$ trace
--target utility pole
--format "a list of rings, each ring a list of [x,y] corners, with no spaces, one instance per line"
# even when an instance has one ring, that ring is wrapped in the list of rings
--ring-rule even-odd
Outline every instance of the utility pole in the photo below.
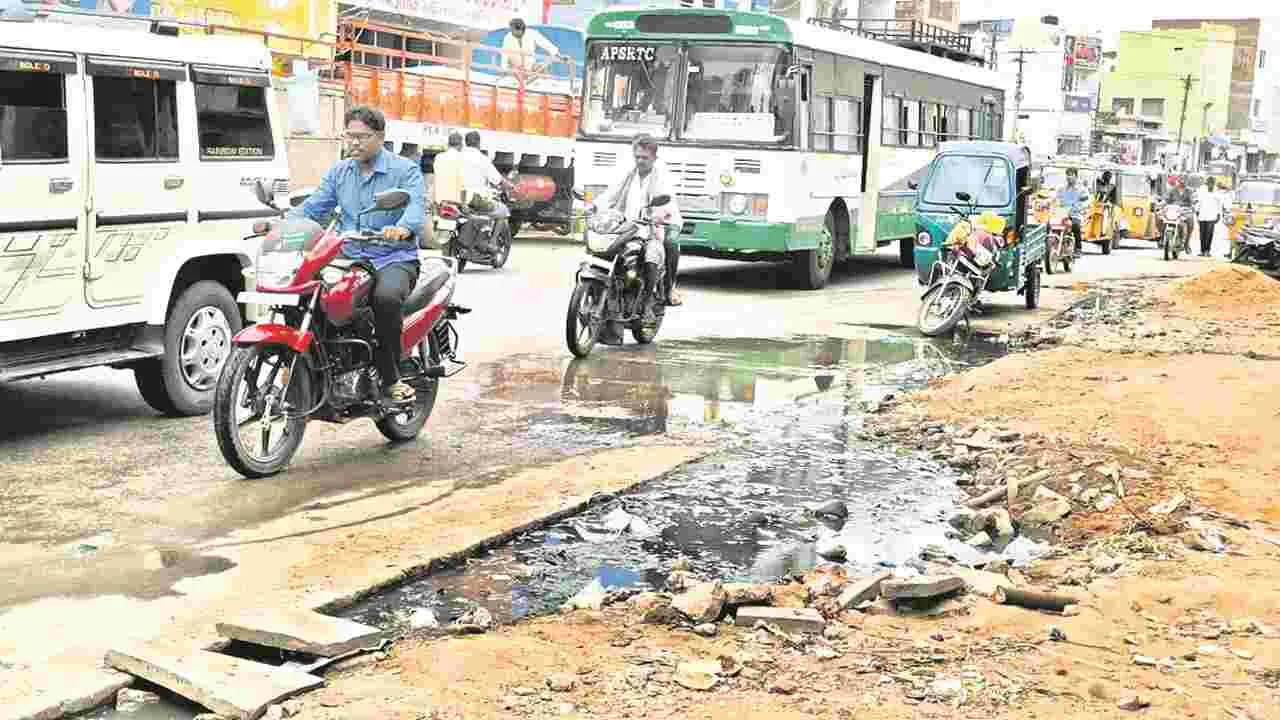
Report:
[[[1018,68],[1014,100],[1015,100],[1015,110],[1012,129],[1009,140],[1013,142],[1017,142],[1017,129],[1023,97],[1022,91],[1024,76],[1025,56],[1035,52],[1024,49],[1020,49],[1010,52],[1015,55]]]
[[[1181,109],[1178,135],[1177,142],[1177,157],[1181,160],[1182,143],[1184,130],[1189,93],[1193,79],[1192,75],[1187,75],[1183,78],[1184,94]]]

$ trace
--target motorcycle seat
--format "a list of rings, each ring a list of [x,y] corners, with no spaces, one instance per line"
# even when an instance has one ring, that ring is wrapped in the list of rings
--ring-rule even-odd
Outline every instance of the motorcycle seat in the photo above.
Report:
[[[452,270],[442,264],[430,263],[422,266],[417,284],[414,289],[402,304],[402,312],[407,315],[418,311],[427,306],[434,296],[448,281],[452,275]]]

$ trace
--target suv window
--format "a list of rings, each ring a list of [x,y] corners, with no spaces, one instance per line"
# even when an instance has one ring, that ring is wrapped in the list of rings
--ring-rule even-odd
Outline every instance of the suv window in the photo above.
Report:
[[[205,159],[257,159],[274,157],[274,147],[267,105],[266,87],[210,84],[196,84],[196,105],[201,157]]]
[[[96,157],[106,160],[177,160],[179,155],[179,143],[176,98],[176,83],[171,80],[159,80],[98,76],[93,78],[95,117]]]
[[[11,71],[0,71],[0,161],[7,163],[26,161],[64,161],[68,159],[68,124],[64,90],[65,76],[60,73],[38,73]]]

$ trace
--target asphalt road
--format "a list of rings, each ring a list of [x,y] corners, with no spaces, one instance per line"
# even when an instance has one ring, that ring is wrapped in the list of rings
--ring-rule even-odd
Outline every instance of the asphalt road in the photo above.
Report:
[[[533,464],[561,457],[577,448],[511,440],[512,423],[537,403],[538,387],[557,387],[570,359],[563,341],[564,313],[581,247],[567,241],[525,238],[517,243],[508,267],[467,269],[455,300],[476,310],[460,321],[461,351],[471,366],[445,384],[427,433],[416,443],[392,448],[367,420],[340,426],[313,423],[289,473],[253,483],[239,478],[220,458],[208,418],[172,419],[158,417],[137,395],[130,373],[99,368],[0,387],[0,406],[11,409],[0,423],[0,610],[51,595],[90,593],[119,585],[111,563],[83,563],[80,556],[103,548],[184,546],[281,516],[339,492],[368,497],[404,488],[427,476],[433,478],[515,463]],[[763,338],[830,334],[857,324],[911,331],[919,295],[913,272],[897,267],[894,247],[838,273],[826,289],[812,292],[789,289],[784,267],[686,258],[680,275],[687,305],[669,313],[659,340],[702,337]],[[1193,271],[1208,261],[1163,262],[1148,244],[1133,243],[1109,257],[1089,254],[1073,274],[1046,277],[1045,306],[1065,303],[1071,285],[1103,277]],[[1019,297],[1010,293],[990,297],[993,326],[1030,319]],[[597,353],[620,353],[628,350],[599,348]]]

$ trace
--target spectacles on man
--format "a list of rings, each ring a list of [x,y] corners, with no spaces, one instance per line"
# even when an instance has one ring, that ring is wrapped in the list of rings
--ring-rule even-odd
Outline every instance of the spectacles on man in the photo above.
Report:
[[[360,143],[367,142],[375,136],[375,133],[369,132],[352,132],[348,131],[343,136],[346,141]]]

